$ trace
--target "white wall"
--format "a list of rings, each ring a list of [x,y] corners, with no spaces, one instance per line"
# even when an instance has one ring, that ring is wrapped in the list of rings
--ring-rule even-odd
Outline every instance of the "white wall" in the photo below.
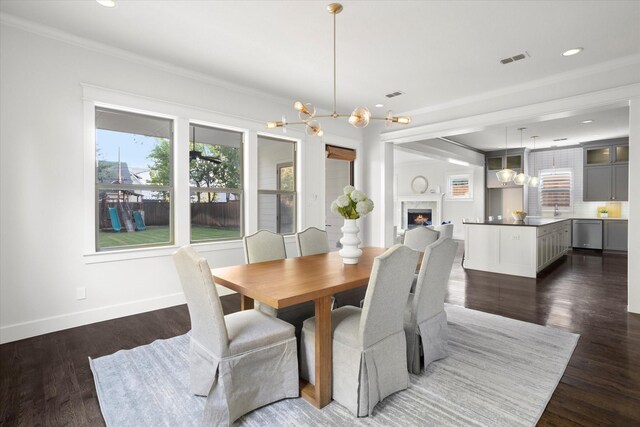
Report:
[[[0,124],[0,203],[2,207],[0,224],[0,341],[5,342],[65,328],[182,303],[183,296],[170,255],[176,248],[142,251],[130,250],[104,257],[87,255],[86,244],[88,230],[83,224],[83,214],[93,201],[85,197],[85,147],[89,140],[82,131],[85,117],[81,82],[111,89],[116,93],[133,94],[149,104],[159,100],[177,111],[196,110],[199,121],[239,127],[249,130],[245,154],[249,180],[245,180],[246,233],[257,230],[256,204],[257,132],[267,131],[263,123],[291,110],[291,103],[256,93],[243,92],[216,85],[207,78],[95,48],[88,48],[50,38],[3,24],[0,28]],[[315,178],[324,174],[324,142],[291,129],[287,135],[302,138],[299,167],[302,172],[299,221],[300,227],[324,225],[324,179]],[[197,245],[197,249],[206,255],[212,267],[244,263],[241,241]],[[326,137],[339,144],[360,147],[360,133],[343,124],[328,123],[325,127]],[[176,207],[176,246],[188,242],[188,204]],[[182,115],[176,138],[184,138],[187,117]],[[87,299],[76,300],[77,287],[86,287]],[[288,237],[287,250],[295,254],[295,243]],[[184,170],[184,165],[177,165],[177,170]]]
[[[470,174],[473,178],[473,200],[468,201],[450,200],[445,196],[443,201],[442,216],[443,221],[451,221],[454,225],[454,239],[464,239],[464,233],[462,223],[463,218],[484,218],[484,183],[483,168],[475,166],[466,167],[437,160],[422,159],[416,154],[416,161],[396,163],[394,169],[397,182],[397,195],[410,195],[414,194],[411,187],[411,183],[414,177],[420,175],[425,176],[429,183],[429,189],[435,189],[439,186],[443,194],[447,192],[447,175]],[[394,212],[398,211],[397,203]]]

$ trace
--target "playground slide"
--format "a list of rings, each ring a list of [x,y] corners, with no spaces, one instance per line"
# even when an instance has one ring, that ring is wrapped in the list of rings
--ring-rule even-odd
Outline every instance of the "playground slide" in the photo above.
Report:
[[[138,211],[133,211],[133,219],[134,217],[136,231],[144,231],[146,228],[143,217],[140,211],[136,210]]]
[[[118,214],[117,209],[113,207],[109,207],[108,209],[111,222],[112,229],[116,232],[120,232],[122,228],[121,225]]]

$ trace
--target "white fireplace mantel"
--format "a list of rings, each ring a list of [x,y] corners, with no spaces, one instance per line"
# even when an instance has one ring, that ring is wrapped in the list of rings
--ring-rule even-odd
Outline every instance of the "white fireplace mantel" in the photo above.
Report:
[[[413,209],[414,207],[424,207],[432,209],[433,223],[438,225],[442,223],[443,213],[443,200],[445,193],[424,193],[420,194],[398,195],[396,201],[396,206],[398,213],[397,217],[400,224],[396,224],[399,229],[404,229],[407,227],[406,220],[406,213],[407,209]]]

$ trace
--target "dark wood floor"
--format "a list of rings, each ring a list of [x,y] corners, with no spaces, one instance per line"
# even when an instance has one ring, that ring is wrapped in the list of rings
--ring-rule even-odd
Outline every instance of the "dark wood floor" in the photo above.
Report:
[[[462,270],[459,255],[449,283],[448,302],[521,320],[551,326],[582,335],[563,377],[540,421],[540,425],[610,425],[625,426],[640,425],[640,315],[627,314],[627,257],[622,255],[601,255],[588,252],[575,252],[550,268],[538,280]],[[105,425],[101,416],[87,357],[94,358],[185,333],[189,330],[190,323],[186,305],[89,325],[7,344],[0,346],[0,425]],[[226,313],[239,310],[239,297],[232,295],[223,298],[223,306]]]

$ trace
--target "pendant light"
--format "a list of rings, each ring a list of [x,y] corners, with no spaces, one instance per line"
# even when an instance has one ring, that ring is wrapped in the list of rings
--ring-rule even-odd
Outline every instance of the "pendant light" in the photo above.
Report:
[[[524,172],[524,163],[520,166],[522,166],[522,172],[516,175],[513,179],[514,183],[518,185],[526,185],[530,182],[531,177],[525,173]],[[521,143],[521,150],[523,147],[523,132],[526,128],[522,127],[517,129],[521,132],[521,139],[520,137]],[[524,150],[523,152],[523,159],[524,157]]]
[[[299,122],[288,122],[284,116],[281,121],[275,121],[267,122],[267,128],[283,128],[283,131],[289,125],[304,125],[307,134],[320,137],[324,135],[318,118],[348,118],[348,122],[353,126],[357,128],[363,128],[367,126],[371,120],[383,120],[388,127],[394,123],[405,125],[411,124],[411,118],[408,116],[394,116],[390,110],[385,117],[379,117],[373,116],[369,109],[363,106],[356,107],[351,114],[341,113],[337,112],[336,77],[336,15],[340,13],[343,9],[342,5],[338,3],[332,3],[327,6],[327,10],[333,17],[333,112],[330,114],[316,115],[316,109],[312,104],[299,101],[294,101],[294,108],[298,113]]]
[[[499,181],[505,186],[515,178],[516,172],[512,170],[507,167],[506,160],[508,156],[507,128],[505,128],[505,168],[497,172],[496,175]]]
[[[538,187],[539,185],[539,179],[536,175],[535,177],[536,172],[535,165],[535,154],[534,152],[530,153],[532,154],[533,165],[531,169],[532,171],[532,175],[528,185],[531,187]],[[533,150],[535,150],[536,144],[536,138],[539,136],[532,136],[533,142]]]

